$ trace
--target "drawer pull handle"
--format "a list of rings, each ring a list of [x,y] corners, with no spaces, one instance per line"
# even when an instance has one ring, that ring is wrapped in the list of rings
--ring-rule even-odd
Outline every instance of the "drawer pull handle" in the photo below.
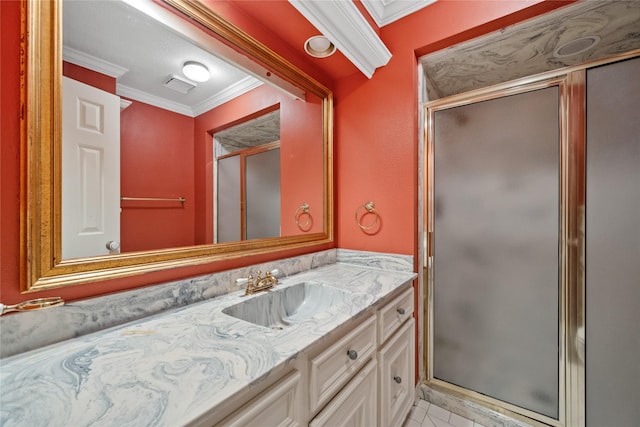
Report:
[[[400,315],[404,315],[405,313],[405,309],[403,308],[399,308],[398,307],[397,312]]]
[[[352,360],[356,360],[358,356],[357,351],[355,350],[348,350],[347,352],[348,358]]]
[[[397,376],[393,376],[395,377],[393,378],[396,383],[399,384],[403,381],[402,380],[401,377]]]

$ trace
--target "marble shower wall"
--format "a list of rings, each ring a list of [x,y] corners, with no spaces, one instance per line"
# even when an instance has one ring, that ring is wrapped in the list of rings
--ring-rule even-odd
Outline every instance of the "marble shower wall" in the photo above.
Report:
[[[612,56],[640,48],[640,2],[636,0],[618,0],[614,1],[583,1],[469,41],[426,55],[421,59],[426,79],[428,99],[433,100],[565,67]],[[564,44],[577,39],[596,35],[601,40],[595,47],[573,56],[554,56],[554,51]]]

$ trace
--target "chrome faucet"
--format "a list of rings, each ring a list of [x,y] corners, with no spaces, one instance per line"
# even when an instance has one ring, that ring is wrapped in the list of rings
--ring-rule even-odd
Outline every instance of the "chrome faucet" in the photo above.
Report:
[[[261,271],[259,270],[256,272],[257,276],[254,281],[253,275],[250,275],[246,278],[237,279],[236,282],[239,285],[246,283],[245,295],[249,295],[257,293],[262,291],[266,291],[274,287],[278,282],[278,278],[276,277],[279,273],[278,269],[274,269],[274,270],[266,272],[265,276],[261,276]]]

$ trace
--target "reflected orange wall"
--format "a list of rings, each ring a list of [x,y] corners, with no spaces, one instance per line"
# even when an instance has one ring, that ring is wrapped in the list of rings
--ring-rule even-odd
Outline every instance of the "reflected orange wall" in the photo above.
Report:
[[[70,78],[84,83],[112,94],[116,94],[116,79],[114,78],[88,69],[68,62],[63,61],[63,75]]]
[[[299,101],[268,85],[262,85],[206,113],[196,117],[194,137],[195,143],[195,186],[198,196],[196,214],[196,244],[211,243],[213,234],[213,149],[212,136],[213,132],[253,115],[257,111],[280,108],[281,134],[281,219],[283,236],[301,234],[294,221],[294,213],[297,207],[306,202],[315,209],[317,219],[308,232],[322,232],[322,218],[319,214],[322,210],[322,148],[320,142],[322,137],[321,106],[319,99],[312,96],[305,102]]]
[[[417,185],[418,135],[416,55],[439,49],[542,13],[566,3],[558,1],[441,0],[413,15],[382,28],[380,34],[393,54],[392,60],[369,80],[357,73],[332,84],[323,73],[314,71],[287,47],[280,46],[266,35],[264,27],[252,22],[232,7],[232,2],[216,2],[208,0],[223,15],[334,90],[335,96],[335,139],[336,227],[337,245],[344,248],[417,254]],[[0,1],[2,61],[1,131],[0,262],[0,290],[3,304],[16,303],[28,296],[19,294],[20,236],[20,183],[23,178],[20,171],[20,3],[16,1]],[[303,249],[177,269],[32,294],[28,297],[58,296],[70,300],[192,276],[333,247],[332,243]],[[354,209],[368,200],[373,200],[382,218],[382,229],[374,236],[364,235],[354,222]],[[194,129],[202,142],[206,129]],[[206,175],[206,171],[200,170],[195,176]]]
[[[140,251],[193,245],[194,239],[195,196],[193,183],[194,175],[192,166],[194,157],[193,138],[194,118],[135,101],[134,101],[131,105],[121,113],[121,195],[127,197],[186,198],[186,203],[170,201],[123,201],[121,219],[122,251]]]

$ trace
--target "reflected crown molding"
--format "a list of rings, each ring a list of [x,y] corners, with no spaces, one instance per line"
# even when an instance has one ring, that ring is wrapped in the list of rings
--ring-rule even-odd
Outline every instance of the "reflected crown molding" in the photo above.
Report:
[[[246,78],[216,93],[199,104],[192,107],[179,103],[121,84],[116,83],[116,94],[128,98],[190,117],[195,117],[208,111],[263,84],[262,82],[251,76],[247,76]],[[63,47],[63,60],[68,62],[111,77],[117,79],[127,73],[128,69],[72,48]]]
[[[248,77],[230,86],[219,92],[214,96],[193,107],[193,113],[195,117],[225,103],[249,91],[262,85],[262,82],[252,77]]]
[[[261,86],[263,83],[252,77],[248,77],[236,83],[215,94],[201,103],[192,107],[165,99],[121,84],[116,84],[116,93],[121,96],[135,100],[190,117],[195,117],[208,111],[257,87]]]
[[[126,74],[129,70],[126,68],[78,50],[65,46],[63,49],[63,60],[70,63],[80,66],[116,79]]]

